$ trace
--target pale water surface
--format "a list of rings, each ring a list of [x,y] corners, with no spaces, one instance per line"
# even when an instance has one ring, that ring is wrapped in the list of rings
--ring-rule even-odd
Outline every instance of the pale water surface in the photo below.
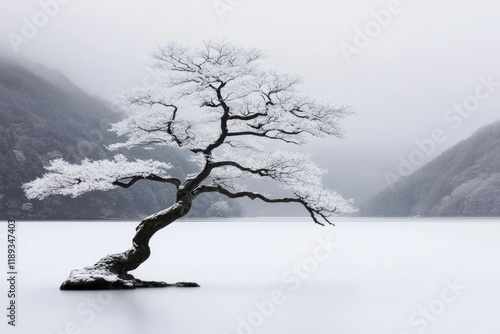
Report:
[[[134,274],[143,279],[198,282],[203,287],[196,289],[171,288],[112,292],[61,292],[58,287],[72,269],[92,264],[103,255],[128,249],[137,222],[18,222],[19,272],[18,325],[15,329],[6,325],[6,311],[2,311],[1,333],[51,334],[60,333],[145,333],[182,334],[269,333],[306,334],[313,333],[369,334],[437,333],[441,334],[500,333],[500,221],[485,219],[467,220],[403,219],[341,219],[335,227],[320,227],[303,218],[257,218],[249,219],[179,221],[158,233],[152,241],[153,256]],[[0,301],[6,306],[6,282],[2,279]],[[1,252],[5,258],[5,224],[2,224]],[[328,247],[328,238],[335,242]]]

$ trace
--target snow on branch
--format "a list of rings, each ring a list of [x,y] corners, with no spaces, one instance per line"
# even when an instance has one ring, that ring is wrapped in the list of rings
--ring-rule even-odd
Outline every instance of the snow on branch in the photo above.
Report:
[[[318,215],[325,219],[333,214],[352,213],[356,211],[353,207],[352,200],[345,200],[338,192],[322,187],[322,177],[326,172],[313,163],[307,154],[277,151],[273,152],[260,152],[251,154],[237,155],[232,151],[218,156],[211,162],[212,168],[210,184],[213,188],[204,188],[205,190],[210,189],[217,191],[225,189],[224,193],[228,195],[228,187],[239,190],[240,194],[247,197],[251,193],[241,190],[245,189],[236,183],[246,178],[269,179],[275,180],[281,183],[282,187],[294,195],[293,200],[288,199],[284,202],[297,202],[303,204],[310,213]],[[254,197],[267,201],[261,195],[257,196],[256,193],[252,193]]]
[[[197,193],[212,192],[216,192],[225,195],[230,198],[240,198],[244,197],[252,199],[259,199],[268,203],[299,203],[308,211],[313,221],[320,225],[325,225],[319,220],[318,216],[329,224],[334,225],[329,219],[333,214],[351,213],[357,211],[352,208],[352,201],[347,201],[332,191],[331,190],[327,200],[325,195],[322,203],[309,202],[310,198],[294,197],[273,198],[256,192],[246,191],[241,191],[233,192],[225,188],[221,185],[203,185],[198,187]]]
[[[175,111],[170,112],[163,110],[149,110],[145,112],[131,116],[117,123],[113,124],[110,130],[120,136],[124,136],[128,139],[124,142],[115,143],[107,147],[111,150],[117,150],[123,148],[130,149],[136,147],[150,146],[154,145],[178,148],[185,148],[197,153],[204,149],[209,143],[215,141],[220,135],[218,131],[209,125],[208,121],[195,121],[183,119],[176,117],[177,108]]]
[[[306,144],[307,135],[318,137],[333,136],[343,138],[343,129],[340,124],[341,119],[353,113],[348,107],[320,102],[308,97],[304,97],[289,91],[290,88],[285,81],[283,90],[267,89],[249,95],[232,104],[229,127],[229,137],[253,136],[279,140],[295,144]],[[294,86],[295,82],[288,84]]]
[[[80,165],[74,165],[67,162],[62,159],[57,159],[50,162],[49,166],[45,167],[48,172],[41,177],[23,185],[23,189],[27,197],[31,199],[37,198],[42,199],[50,195],[68,195],[72,197],[76,197],[84,193],[96,190],[108,190],[118,186],[129,187],[137,181],[141,179],[147,179],[155,181],[166,182],[180,186],[180,181],[167,175],[165,172],[173,167],[169,164],[151,160],[143,160],[127,161],[126,157],[122,155],[116,155],[113,160],[103,160],[91,161],[87,159],[83,160]]]
[[[155,87],[147,89],[138,89],[124,93],[120,99],[130,106],[146,107],[146,111],[142,114],[130,117],[114,125],[111,130],[127,138],[125,142],[112,145],[108,148],[114,149],[153,145],[163,145],[188,149],[195,153],[208,153],[221,146],[237,146],[250,137],[272,140],[277,140],[300,145],[305,143],[309,136],[323,137],[328,136],[343,137],[343,130],[339,123],[344,117],[352,113],[348,107],[320,102],[298,93],[297,89],[302,79],[295,75],[283,74],[272,70],[262,69],[259,62],[265,57],[261,50],[236,47],[224,41],[218,42],[210,41],[198,48],[185,47],[173,42],[161,47],[153,54],[154,66],[157,70],[165,72],[161,83]]]
[[[266,57],[261,50],[255,49],[248,49],[237,47],[225,41],[207,41],[202,48],[193,48],[182,46],[175,42],[172,42],[160,48],[152,55],[156,62],[152,65],[158,69],[173,72],[168,82],[172,86],[187,84],[206,86],[213,84],[232,81],[253,73],[257,68],[256,62]]]
[[[236,179],[246,176],[261,178],[270,178],[288,184],[294,184],[298,182],[317,185],[321,183],[321,178],[326,172],[318,167],[315,163],[311,161],[309,155],[301,153],[281,151],[274,151],[270,152],[264,151],[251,153],[239,154],[233,151],[226,150],[225,152],[214,156],[212,163],[214,167],[211,176],[216,178],[220,177]]]

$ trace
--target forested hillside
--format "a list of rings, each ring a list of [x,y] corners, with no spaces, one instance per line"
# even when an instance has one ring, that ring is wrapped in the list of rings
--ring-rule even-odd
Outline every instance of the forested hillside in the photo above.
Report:
[[[94,219],[117,218],[137,218],[165,208],[173,201],[173,191],[163,184],[143,183],[139,182],[130,189],[117,189],[110,192],[94,192],[74,199],[60,196],[50,197],[42,201],[28,201],[21,190],[21,185],[42,175],[44,166],[52,159],[63,158],[70,162],[76,163],[87,157],[91,159],[111,158],[116,152],[108,152],[103,146],[116,142],[116,138],[107,129],[111,123],[119,120],[123,115],[118,111],[114,111],[110,104],[89,96],[75,86],[69,87],[69,80],[60,74],[61,85],[65,85],[64,89],[54,84],[57,76],[52,75],[51,83],[18,64],[0,58],[0,219]],[[169,162],[177,168],[171,173],[178,177],[194,171],[196,166],[186,161],[185,156],[177,151],[165,149],[145,150],[136,150],[120,152],[130,157],[145,159],[150,158]],[[200,197],[192,211],[195,216],[220,216],[240,214],[240,209],[232,202],[227,203],[219,197]]]
[[[408,177],[400,180],[392,186],[385,189],[364,205],[362,209],[362,216],[473,216],[477,217],[500,216],[500,121],[479,130],[472,136],[448,150]]]

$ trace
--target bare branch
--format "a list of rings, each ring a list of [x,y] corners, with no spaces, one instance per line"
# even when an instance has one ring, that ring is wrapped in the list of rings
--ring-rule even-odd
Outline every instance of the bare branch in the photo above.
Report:
[[[174,185],[178,188],[181,186],[181,182],[179,179],[175,178],[166,178],[162,177],[152,174],[151,174],[147,176],[139,176],[141,175],[118,179],[111,184],[125,188],[128,188],[135,184],[137,181],[142,180],[149,180],[159,182],[170,183]]]
[[[211,192],[216,192],[224,195],[230,198],[241,198],[245,197],[253,200],[258,199],[268,203],[298,203],[304,206],[304,207],[310,214],[313,221],[318,224],[324,226],[325,224],[319,221],[317,215],[324,219],[328,224],[333,225],[328,219],[325,215],[310,207],[308,203],[304,200],[300,198],[285,197],[283,198],[270,198],[259,193],[252,192],[248,191],[232,192],[226,189],[219,185],[214,185],[210,186],[202,185],[197,187],[194,192],[195,196],[202,193]]]

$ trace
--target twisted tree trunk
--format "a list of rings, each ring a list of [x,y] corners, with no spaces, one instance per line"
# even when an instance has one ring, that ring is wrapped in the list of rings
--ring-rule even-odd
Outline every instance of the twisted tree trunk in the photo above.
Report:
[[[144,219],[137,227],[132,247],[125,252],[106,256],[93,265],[82,269],[73,270],[68,278],[62,284],[60,290],[92,290],[115,289],[133,289],[139,287],[164,287],[168,286],[191,287],[195,287],[199,285],[195,283],[183,282],[173,284],[169,284],[164,282],[143,281],[134,277],[128,272],[136,269],[144,262],[148,259],[151,253],[149,243],[152,236],[157,232],[188,213],[191,207],[191,199],[186,200],[179,200],[169,208]]]

